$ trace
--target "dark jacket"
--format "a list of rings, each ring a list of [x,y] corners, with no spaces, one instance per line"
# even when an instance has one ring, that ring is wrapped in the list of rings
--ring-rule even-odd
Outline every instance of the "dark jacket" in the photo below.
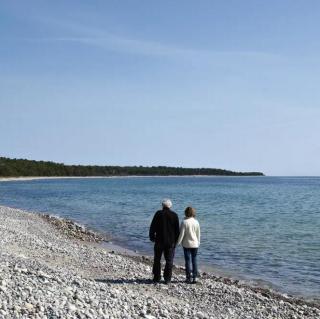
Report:
[[[167,208],[157,211],[154,216],[152,222],[150,226],[149,234],[150,240],[156,243],[167,247],[171,246],[175,246],[179,235],[179,220],[178,215],[174,212]]]

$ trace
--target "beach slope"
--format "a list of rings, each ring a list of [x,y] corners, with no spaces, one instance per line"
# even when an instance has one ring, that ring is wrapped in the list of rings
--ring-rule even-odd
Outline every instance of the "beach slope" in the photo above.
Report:
[[[198,285],[188,285],[184,283],[184,276],[181,270],[175,269],[172,285],[153,285],[150,280],[151,276],[151,266],[144,258],[127,256],[107,249],[95,242],[100,236],[75,236],[71,234],[82,232],[75,226],[62,227],[59,223],[52,223],[48,217],[19,210],[0,206],[0,318],[169,318],[320,318],[320,312],[317,306],[293,299],[240,285],[234,282],[211,276],[203,276]]]

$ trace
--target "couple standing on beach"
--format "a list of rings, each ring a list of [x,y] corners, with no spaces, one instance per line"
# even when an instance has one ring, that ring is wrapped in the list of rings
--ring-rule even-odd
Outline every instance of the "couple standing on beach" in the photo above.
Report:
[[[197,254],[200,243],[200,227],[198,222],[195,218],[195,209],[191,207],[187,207],[185,210],[185,218],[179,228],[179,219],[177,214],[171,210],[172,204],[171,200],[166,199],[162,201],[162,210],[157,211],[154,216],[150,226],[149,235],[151,241],[155,242],[154,249],[153,282],[156,283],[160,282],[161,278],[161,258],[163,253],[166,262],[163,276],[166,284],[171,282],[173,262],[176,245],[182,244],[184,252],[186,276],[186,283],[196,283],[197,273],[198,275],[197,262]]]

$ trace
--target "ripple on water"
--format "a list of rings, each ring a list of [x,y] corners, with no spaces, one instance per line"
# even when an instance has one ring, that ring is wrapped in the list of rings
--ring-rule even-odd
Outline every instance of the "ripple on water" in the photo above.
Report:
[[[98,230],[112,234],[115,242],[146,253],[152,253],[152,246],[148,239],[148,228],[154,212],[159,208],[161,199],[166,196],[172,198],[175,210],[182,219],[184,208],[189,205],[196,207],[202,231],[202,241],[199,253],[200,264],[214,267],[226,272],[259,282],[271,284],[282,291],[307,296],[320,296],[319,268],[320,252],[320,178],[254,177],[183,177],[147,178],[78,179],[37,180],[0,183],[0,204],[41,212],[46,212],[74,219]],[[182,260],[182,248],[177,248],[177,258]]]

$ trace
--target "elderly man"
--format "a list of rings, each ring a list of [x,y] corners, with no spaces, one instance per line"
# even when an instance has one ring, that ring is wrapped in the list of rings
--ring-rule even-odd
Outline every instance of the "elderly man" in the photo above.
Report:
[[[170,283],[172,275],[172,271],[173,261],[176,243],[179,236],[179,219],[177,214],[171,210],[172,204],[171,200],[166,199],[162,201],[162,210],[157,211],[154,216],[152,222],[150,226],[149,235],[151,241],[155,242],[154,249],[153,280],[154,284],[160,282],[161,278],[161,259],[163,253],[166,263],[164,271],[164,279],[166,284]]]

